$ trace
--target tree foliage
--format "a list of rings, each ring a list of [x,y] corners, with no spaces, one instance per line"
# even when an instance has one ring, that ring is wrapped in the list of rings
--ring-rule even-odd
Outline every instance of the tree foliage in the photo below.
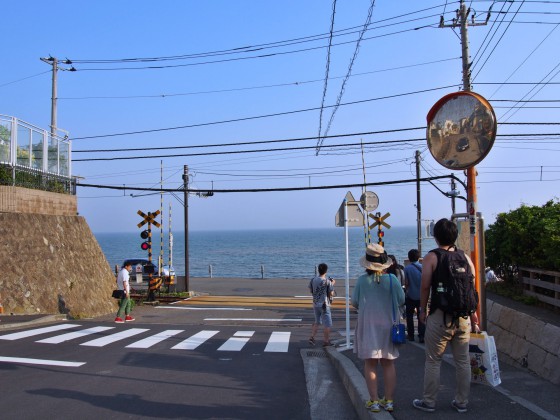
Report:
[[[517,270],[517,266],[523,266],[551,270],[560,270],[560,202],[556,199],[549,201],[542,206],[529,206],[523,205],[518,209],[505,213],[499,213],[495,223],[491,225],[485,233],[487,265],[493,267],[501,277],[507,280],[513,280]]]

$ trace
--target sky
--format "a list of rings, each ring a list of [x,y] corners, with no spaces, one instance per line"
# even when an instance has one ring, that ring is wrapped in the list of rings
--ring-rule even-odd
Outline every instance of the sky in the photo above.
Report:
[[[52,67],[39,58],[71,59],[75,72],[57,72],[57,126],[72,138],[72,173],[84,185],[180,189],[185,164],[189,171],[189,230],[334,228],[335,216],[348,190],[359,200],[363,188],[339,186],[384,183],[366,188],[379,196],[379,211],[391,226],[415,226],[417,192],[415,182],[389,183],[416,178],[415,152],[420,151],[420,177],[427,178],[453,174],[466,183],[465,172],[446,169],[433,159],[426,143],[426,116],[433,105],[445,95],[462,89],[460,29],[438,26],[442,16],[446,26],[452,26],[460,2],[440,0],[410,1],[367,0],[203,1],[99,1],[92,2],[23,0],[11,3],[0,27],[4,63],[0,76],[0,113],[48,130],[51,111]],[[490,225],[499,213],[513,210],[522,205],[540,205],[560,195],[559,135],[560,63],[560,1],[467,1],[476,24],[468,29],[472,90],[488,99],[498,119],[497,139],[487,156],[476,166],[478,209]],[[135,231],[142,218],[136,213],[160,210],[161,194],[78,186],[78,210],[94,232]],[[449,178],[421,183],[421,218],[428,221],[451,216]],[[163,227],[183,231],[183,192],[163,195]],[[256,192],[250,190],[327,187],[313,190]],[[212,197],[200,197],[195,191],[217,190]],[[457,198],[457,212],[467,211],[465,202]],[[318,135],[326,136],[317,154]],[[460,184],[459,195],[467,196]]]

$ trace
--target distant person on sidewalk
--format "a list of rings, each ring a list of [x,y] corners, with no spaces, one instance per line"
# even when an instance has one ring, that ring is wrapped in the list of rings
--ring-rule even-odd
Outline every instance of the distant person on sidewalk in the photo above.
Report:
[[[391,340],[391,330],[393,323],[393,303],[397,312],[396,316],[400,316],[400,307],[404,304],[405,296],[399,280],[393,275],[386,272],[392,262],[382,246],[377,244],[369,244],[366,249],[366,255],[360,259],[360,264],[366,269],[366,273],[360,276],[356,282],[351,301],[352,305],[358,310],[358,318],[355,333],[354,352],[359,358],[364,360],[364,374],[370,397],[365,406],[373,412],[379,412],[381,407],[390,412],[394,409],[393,401],[396,388],[396,371],[394,361],[399,355],[398,347]],[[379,363],[383,370],[385,394],[384,398],[379,397],[377,382],[377,372]]]
[[[435,411],[437,396],[440,385],[440,368],[443,355],[448,344],[451,346],[456,372],[456,386],[455,397],[451,403],[452,407],[461,414],[466,412],[470,391],[471,371],[469,357],[469,345],[471,326],[474,331],[479,331],[476,311],[469,316],[456,316],[442,309],[447,305],[440,296],[448,289],[451,274],[455,285],[459,282],[463,283],[462,277],[456,277],[458,272],[462,273],[472,282],[475,271],[473,263],[467,255],[461,256],[462,251],[457,249],[454,245],[458,236],[457,225],[448,219],[441,219],[435,224],[433,232],[438,248],[431,251],[424,257],[422,265],[421,299],[419,311],[419,322],[426,324],[425,337],[425,354],[426,352],[424,379],[423,398],[413,400],[413,406],[421,411],[431,412]],[[464,263],[464,267],[460,270],[451,270],[451,258],[460,258]],[[426,311],[431,293],[429,316],[426,316]],[[447,260],[449,265],[444,266]],[[457,264],[457,260],[452,263]]]
[[[404,273],[403,266],[399,264],[397,258],[393,255],[388,255],[389,259],[392,261],[392,265],[387,269],[387,273],[394,274],[397,278],[401,284],[401,287],[405,288],[405,277]]]
[[[318,265],[318,276],[317,276],[310,280],[309,287],[310,291],[313,297],[313,305],[315,321],[312,326],[311,337],[310,335],[309,342],[311,345],[315,345],[315,336],[318,330],[319,325],[323,325],[324,341],[322,346],[330,346],[330,329],[332,325],[332,320],[330,308],[335,282],[332,278],[327,278],[326,275],[328,268],[327,264],[322,263]]]
[[[405,281],[406,297],[405,301],[406,309],[407,333],[409,341],[414,341],[414,335],[415,331],[414,322],[414,315],[415,311],[418,320],[420,305],[420,291],[422,271],[422,265],[418,262],[420,255],[418,249],[411,249],[408,253],[408,258],[410,262],[404,269],[405,277]],[[418,321],[418,336],[420,344],[424,342],[425,324]]]
[[[485,273],[486,283],[491,283],[499,281],[495,273],[490,266],[485,268]]]
[[[122,323],[136,320],[130,316],[131,309],[130,290],[129,278],[130,278],[129,272],[132,268],[132,264],[130,262],[126,261],[123,266],[118,275],[117,280],[117,285],[118,289],[124,291],[124,294],[119,303],[119,308],[115,319],[115,323]],[[123,315],[125,316],[123,321]]]

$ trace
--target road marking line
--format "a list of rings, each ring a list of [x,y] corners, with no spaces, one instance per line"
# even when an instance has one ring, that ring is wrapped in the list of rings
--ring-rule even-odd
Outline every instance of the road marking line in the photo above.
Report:
[[[267,352],[286,352],[288,351],[291,332],[278,332],[274,331],[271,335],[267,344],[264,351]]]
[[[72,367],[79,367],[85,364],[85,362],[72,362],[51,360],[37,359],[24,358],[12,357],[0,357],[0,362],[9,363],[31,364],[36,365],[47,365],[51,366]]]
[[[140,334],[148,330],[149,329],[135,328],[130,328],[132,329],[122,331],[108,336],[95,339],[81,344],[79,345],[85,346],[102,347],[111,343],[125,339],[132,336]]]
[[[81,325],[71,324],[60,324],[58,325],[46,327],[30,330],[0,336],[0,339],[5,340],[14,340],[29,337],[46,333],[56,331],[72,328],[78,327]]]
[[[301,322],[303,318],[296,318],[292,319],[288,318],[284,319],[275,319],[269,318],[271,319],[263,318],[205,318],[204,321],[244,321],[273,322]]]
[[[113,327],[106,327],[100,326],[74,332],[72,332],[53,337],[37,341],[35,342],[42,343],[57,344],[74,339],[79,338],[99,332],[115,328]]]
[[[239,331],[234,334],[234,336],[227,340],[222,346],[217,349],[219,351],[240,351],[250,339],[253,335],[255,331]]]
[[[206,311],[215,310],[222,310],[241,311],[250,311],[253,309],[247,308],[236,308],[220,307],[216,308],[210,307],[181,307],[161,306],[156,306],[156,308],[163,309],[169,309],[190,310],[208,310]]]
[[[174,349],[193,350],[218,333],[219,331],[204,330],[200,332],[179,343],[171,348]]]
[[[148,348],[168,338],[170,338],[184,331],[185,330],[167,330],[162,332],[161,332],[154,335],[138,341],[126,346],[126,348]]]

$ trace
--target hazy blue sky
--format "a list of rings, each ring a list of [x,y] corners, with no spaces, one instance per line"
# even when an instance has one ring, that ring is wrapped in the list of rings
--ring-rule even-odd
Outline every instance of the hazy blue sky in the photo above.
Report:
[[[425,129],[403,130],[426,126],[426,114],[439,98],[462,87],[459,30],[438,27],[441,15],[449,25],[460,3],[453,1],[376,1],[370,25],[364,35],[328,135],[395,131],[324,139],[323,145],[353,144],[349,146],[322,149],[317,157],[314,148],[237,154],[208,154],[227,151],[313,147],[317,139],[247,145],[185,149],[144,150],[155,147],[210,145],[317,137],[326,71],[333,1],[306,0],[264,1],[32,1],[22,0],[5,7],[0,31],[4,61],[0,75],[0,112],[46,129],[50,125],[51,71],[39,58],[51,56],[72,60],[77,72],[58,72],[58,127],[68,131],[73,141],[73,173],[88,184],[148,187],[160,186],[160,161],[164,161],[164,188],[180,188],[183,165],[190,165],[191,189],[244,189],[355,184],[363,182],[362,161],[359,144],[363,140],[367,182],[383,182],[415,178],[414,151],[421,151],[423,178],[452,173],[435,162],[426,147]],[[539,205],[560,194],[559,125],[514,125],[505,123],[559,123],[560,1],[467,2],[477,22],[483,22],[491,5],[492,13],[488,25],[469,28],[473,89],[491,101],[499,121],[497,141],[486,159],[477,166],[478,206],[489,223],[499,214],[524,204]],[[335,215],[348,189],[330,189],[313,191],[252,193],[216,193],[212,198],[189,197],[189,221],[192,230],[334,226]],[[338,0],[336,6],[328,79],[321,124],[324,135],[371,4],[368,0]],[[135,212],[159,210],[160,195],[137,198],[127,192],[79,187],[79,210],[94,231],[134,231],[140,218]],[[416,185],[412,184],[370,187],[378,196],[380,213],[390,212],[389,224],[407,227],[416,223]],[[422,218],[433,219],[451,216],[450,200],[429,183],[422,183]],[[168,207],[172,203],[174,229],[182,230],[183,207],[171,194],[164,197],[164,220],[167,225]],[[161,158],[98,161],[84,161],[80,159],[168,155]],[[137,151],[84,153],[96,149],[145,149]],[[410,139],[409,143],[372,145],[366,143]],[[448,180],[433,182],[442,191],[449,191]],[[153,130],[146,133],[112,136],[107,135]],[[123,59],[166,58],[148,61]],[[360,187],[350,191],[359,198]],[[201,156],[175,156],[192,152]],[[464,211],[464,202],[458,201],[458,209]],[[542,102],[514,102],[522,99]],[[453,173],[465,180],[461,171]]]

